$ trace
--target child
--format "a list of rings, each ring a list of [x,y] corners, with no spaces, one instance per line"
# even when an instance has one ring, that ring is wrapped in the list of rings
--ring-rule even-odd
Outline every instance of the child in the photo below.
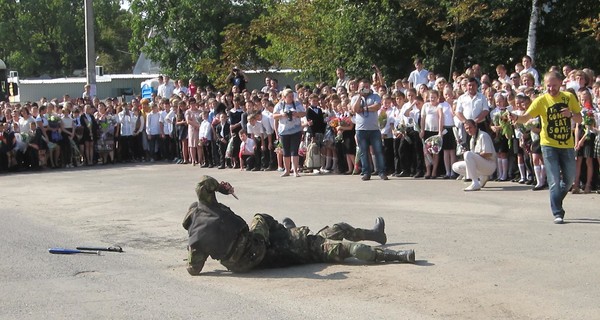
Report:
[[[210,167],[210,168],[214,167],[213,158],[212,156],[213,130],[211,123],[208,119],[209,117],[209,111],[205,109],[202,113],[202,121],[200,125],[199,132],[199,155],[200,153],[199,161],[202,165],[203,168]]]
[[[254,140],[248,137],[246,130],[240,130],[241,141],[242,140],[240,147],[240,151],[239,155],[240,161],[240,169],[242,172],[246,166],[246,171],[250,171],[254,168],[255,158],[255,154],[254,156],[256,146]]]
[[[261,117],[260,111],[253,111],[248,117],[247,134],[251,136],[254,140],[256,146],[254,156],[257,161],[261,158],[261,152],[265,151],[266,147],[265,134],[264,129],[260,121]],[[262,166],[258,163],[253,169],[253,171],[260,171]]]

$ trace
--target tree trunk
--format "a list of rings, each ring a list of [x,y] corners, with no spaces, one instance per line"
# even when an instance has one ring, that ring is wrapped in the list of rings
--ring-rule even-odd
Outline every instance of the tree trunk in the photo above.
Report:
[[[450,64],[450,69],[448,77],[448,82],[452,81],[452,75],[454,66],[454,62],[456,54],[458,38],[459,24],[459,20],[460,19],[456,18],[454,19],[455,23],[455,31],[453,37],[453,44],[451,41],[452,47],[452,54]]]
[[[529,26],[527,46],[526,54],[535,60],[536,40],[536,36],[537,26],[541,9],[540,5],[541,1],[539,0],[532,0],[532,7]]]

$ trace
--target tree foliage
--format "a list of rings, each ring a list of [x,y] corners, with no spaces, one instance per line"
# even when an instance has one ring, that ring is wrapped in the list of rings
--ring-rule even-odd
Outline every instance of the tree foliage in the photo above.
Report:
[[[496,64],[502,63],[510,67],[525,54],[531,2],[519,0],[217,0],[132,0],[129,11],[120,10],[120,0],[94,1],[96,20],[96,47],[99,61],[108,72],[125,72],[130,70],[134,58],[142,51],[150,58],[160,63],[164,72],[176,77],[191,77],[222,85],[227,72],[235,65],[248,69],[273,67],[300,69],[302,79],[334,80],[335,68],[342,65],[353,76],[370,76],[372,64],[378,64],[388,82],[405,76],[413,69],[412,60],[416,57],[424,58],[427,69],[446,75],[452,70],[462,70],[474,63],[480,64],[485,72],[492,72]],[[0,57],[24,76],[47,74],[63,76],[85,67],[83,0],[0,0],[0,53]],[[540,0],[542,8],[537,34],[536,64],[541,71],[551,65],[569,63],[577,67],[587,66],[600,71],[600,7],[595,0]]]
[[[133,36],[130,46],[132,50],[141,50],[151,59],[159,63],[164,72],[176,77],[193,77],[200,73],[207,75],[212,75],[222,67],[220,63],[224,38],[222,32],[229,25],[235,23],[245,28],[263,10],[263,3],[258,0],[243,0],[239,1],[221,0],[133,0],[130,7],[133,13],[132,26]]]
[[[11,69],[18,70],[22,76],[37,76],[45,74],[53,76],[60,76],[71,75],[74,70],[85,68],[86,63],[85,54],[84,17],[83,2],[79,0],[1,0],[0,5],[0,44],[0,55],[7,63]],[[130,14],[126,11],[121,10],[119,0],[94,1],[96,48],[97,54],[107,62],[107,71],[118,72],[128,72],[132,64],[132,55],[116,51],[116,48],[125,52],[130,35],[129,29],[127,24]]]

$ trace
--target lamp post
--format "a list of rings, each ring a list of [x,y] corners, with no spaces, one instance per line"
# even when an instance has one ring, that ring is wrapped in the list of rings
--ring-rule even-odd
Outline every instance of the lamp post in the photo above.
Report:
[[[85,21],[86,61],[86,76],[87,84],[91,85],[90,96],[92,97],[96,96],[96,82],[95,59],[94,30],[94,20],[92,0],[84,0]]]

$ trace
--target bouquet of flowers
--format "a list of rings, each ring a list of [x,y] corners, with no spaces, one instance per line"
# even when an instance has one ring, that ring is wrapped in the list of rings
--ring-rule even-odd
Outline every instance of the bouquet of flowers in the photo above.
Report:
[[[442,147],[442,136],[440,135],[435,135],[428,138],[424,141],[424,147],[427,152],[431,154],[437,154],[441,151]]]
[[[585,132],[586,138],[586,140],[590,140],[592,131],[591,128],[595,126],[595,119],[593,110],[590,108],[585,108],[583,111],[583,119],[582,124],[586,126]]]
[[[283,146],[281,140],[277,140],[275,143],[275,148],[274,152],[277,154],[281,154],[283,151]]]
[[[352,125],[352,121],[350,117],[340,117],[339,119],[338,117],[339,125],[339,126],[346,127],[348,127]],[[336,135],[335,140],[337,142],[342,142],[343,140],[343,132],[340,130],[339,130]]]
[[[380,129],[384,129],[387,124],[388,118],[387,113],[384,111],[386,110],[381,110],[378,116],[378,121],[379,127]]]
[[[594,126],[595,124],[595,120],[594,113],[592,109],[589,109],[585,108],[583,112],[583,124],[587,126]]]
[[[407,134],[407,130],[408,128],[404,122],[405,121],[402,121],[396,125],[394,129],[395,129],[396,133],[402,134],[404,138],[408,143],[412,144],[412,140]]]
[[[514,129],[512,125],[511,124],[510,117],[510,113],[508,110],[501,113],[497,114],[498,118],[498,124],[501,128],[501,134],[505,137],[507,138],[509,148],[512,148],[512,138],[514,134]]]
[[[53,129],[56,129],[60,128],[61,119],[59,116],[55,115],[51,115],[48,119],[48,126]]]
[[[399,122],[395,127],[395,131],[396,129],[397,133],[404,134],[406,134],[407,128],[406,124],[403,122]]]
[[[333,128],[337,128],[340,124],[340,118],[336,117],[331,117],[327,122],[328,125]]]

